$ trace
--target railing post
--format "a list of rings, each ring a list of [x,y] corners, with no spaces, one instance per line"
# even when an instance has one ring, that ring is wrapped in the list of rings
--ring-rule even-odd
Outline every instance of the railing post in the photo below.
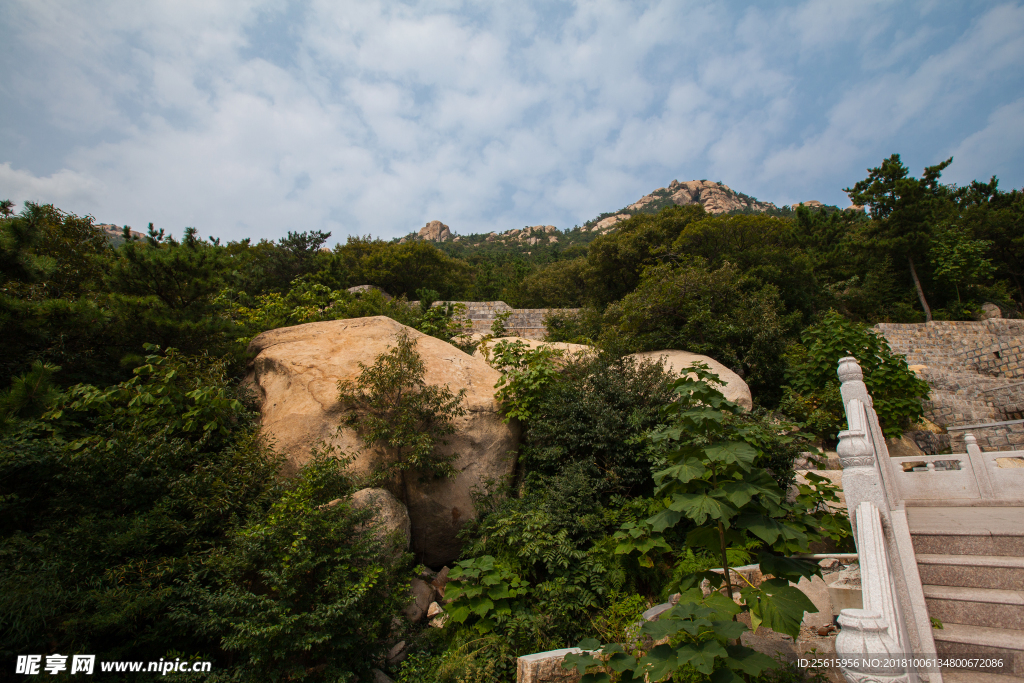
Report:
[[[977,443],[976,437],[970,433],[966,433],[964,439],[971,466],[978,484],[980,495],[982,499],[991,499],[994,497],[992,484],[986,460]]]
[[[886,499],[885,505],[880,507],[882,512],[902,506],[902,500],[888,455],[888,449],[873,406],[873,401],[863,380],[863,372],[855,357],[850,356],[839,359],[837,374],[841,382],[841,394],[849,416],[849,405],[852,400],[859,400],[865,406],[866,424],[864,429],[878,458],[875,464],[878,469]]]
[[[859,553],[863,602],[863,609],[843,609],[838,618],[841,629],[835,642],[837,657],[854,663],[841,667],[844,677],[851,683],[905,682],[916,679],[915,674],[905,666],[888,667],[886,660],[900,660],[910,655],[910,648],[903,636],[897,599],[880,512],[877,506],[868,501],[863,501],[852,511],[851,517],[857,520],[856,539]],[[880,660],[881,665],[868,663],[875,659]]]

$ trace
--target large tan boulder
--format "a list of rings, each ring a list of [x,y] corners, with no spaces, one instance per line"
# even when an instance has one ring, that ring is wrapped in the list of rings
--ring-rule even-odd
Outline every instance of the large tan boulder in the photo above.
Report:
[[[252,341],[248,350],[254,357],[251,379],[260,400],[263,428],[287,458],[286,473],[293,473],[310,458],[311,448],[322,441],[353,458],[349,468],[356,476],[369,474],[381,451],[365,447],[357,434],[350,429],[337,430],[342,417],[337,385],[340,380],[355,380],[361,371],[358,363],[369,365],[389,348],[403,330],[412,338],[425,365],[426,384],[447,384],[454,393],[465,388],[466,414],[455,421],[456,432],[443,450],[457,454],[455,478],[420,481],[416,475],[408,477],[409,500],[405,501],[411,522],[412,548],[418,561],[434,567],[456,560],[460,548],[455,537],[462,524],[476,515],[470,491],[488,480],[496,480],[512,472],[519,433],[517,426],[503,424],[493,392],[500,375],[483,360],[469,356],[452,345],[409,328],[387,317],[375,317],[312,323],[264,332]]]
[[[749,388],[740,376],[719,362],[707,356],[679,350],[659,350],[630,354],[636,361],[649,360],[661,363],[667,372],[679,375],[682,369],[698,361],[707,364],[720,379],[724,383],[724,387],[719,387],[726,398],[738,404],[747,410],[752,409],[752,398]]]

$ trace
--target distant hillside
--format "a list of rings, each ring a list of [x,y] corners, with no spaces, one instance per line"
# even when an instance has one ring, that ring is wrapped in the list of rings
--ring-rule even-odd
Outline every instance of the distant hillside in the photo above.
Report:
[[[571,229],[560,230],[553,225],[540,225],[483,234],[460,235],[453,233],[448,226],[434,219],[417,232],[410,233],[398,241],[427,240],[445,246],[445,251],[464,256],[476,253],[491,253],[496,252],[527,255],[534,257],[564,252],[572,247],[583,247],[598,236],[614,230],[617,223],[642,213],[656,214],[667,206],[701,204],[709,214],[743,214],[762,213],[784,217],[791,216],[794,210],[790,206],[778,207],[770,202],[762,202],[753,197],[734,190],[722,183],[703,180],[681,182],[674,180],[666,187],[657,189],[618,211],[606,212]],[[836,210],[817,201],[807,201],[805,205],[815,208]]]

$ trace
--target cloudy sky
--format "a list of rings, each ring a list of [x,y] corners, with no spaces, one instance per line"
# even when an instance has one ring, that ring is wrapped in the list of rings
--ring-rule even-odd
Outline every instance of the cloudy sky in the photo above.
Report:
[[[568,229],[606,211],[618,209],[672,180],[709,179],[779,205],[814,199],[846,207],[845,188],[886,157],[898,151],[914,173],[953,155],[945,180],[960,183],[997,174],[1004,189],[1024,186],[1024,3],[811,0],[791,3],[689,2],[437,2],[190,0],[172,2],[5,0],[0,9],[0,198],[54,203],[65,210],[140,229],[150,221],[178,236],[185,225],[228,239],[282,237],[288,230],[329,229],[337,240],[354,233],[394,238],[437,218],[463,234],[545,223]]]

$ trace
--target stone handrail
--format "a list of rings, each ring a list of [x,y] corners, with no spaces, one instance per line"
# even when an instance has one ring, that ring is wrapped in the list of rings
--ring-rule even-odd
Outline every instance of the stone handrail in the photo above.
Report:
[[[894,646],[907,656],[934,657],[936,651],[904,506],[895,471],[859,365],[854,357],[840,359],[838,370],[848,425],[839,435],[838,455],[843,468],[843,487],[860,561],[865,610],[842,610],[840,618],[845,633],[836,643],[838,656],[855,659],[865,654],[865,643],[891,651]],[[913,670],[870,675],[851,667],[843,672],[849,682],[880,681],[914,683],[925,678],[933,683],[941,683],[941,674],[936,670],[918,673]]]
[[[880,667],[871,664],[872,660],[903,659],[912,651],[906,642],[890,564],[879,509],[870,501],[863,501],[855,510],[863,601],[863,609],[843,609],[838,619],[842,629],[836,638],[836,649],[838,656],[852,663],[841,668],[849,683],[863,683],[885,681],[908,683],[913,675],[906,666]]]

